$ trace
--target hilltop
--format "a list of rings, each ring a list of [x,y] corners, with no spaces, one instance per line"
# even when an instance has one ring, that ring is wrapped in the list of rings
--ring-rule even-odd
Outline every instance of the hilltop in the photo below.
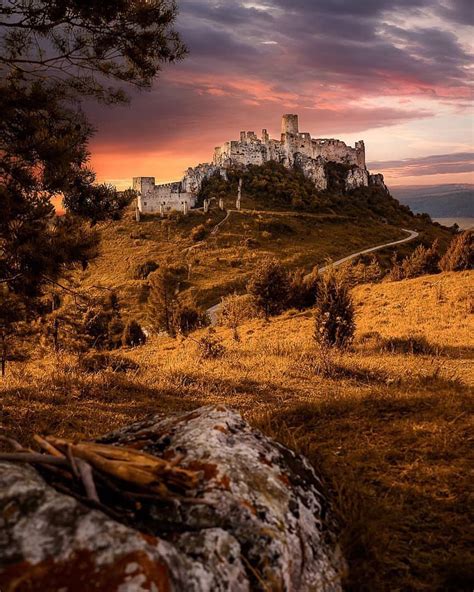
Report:
[[[217,359],[200,359],[195,341],[205,330],[188,339],[153,338],[143,347],[117,352],[140,365],[136,370],[123,374],[105,370],[89,375],[78,367],[73,355],[43,356],[26,363],[15,363],[0,387],[3,401],[2,428],[29,445],[33,433],[50,433],[67,437],[90,438],[153,412],[192,409],[203,404],[220,403],[240,410],[247,419],[273,437],[305,453],[324,476],[341,524],[341,543],[349,562],[348,589],[376,591],[390,589],[419,590],[469,590],[468,567],[473,562],[465,530],[468,479],[470,391],[474,385],[472,361],[472,272],[458,272],[401,281],[357,286],[354,290],[357,332],[353,350],[334,357],[334,372],[328,379],[319,375],[312,335],[314,330],[313,312],[290,311],[269,321],[253,320],[240,327],[241,342],[233,342],[231,330],[217,326],[217,336],[223,340],[225,354]]]
[[[308,271],[330,259],[334,260],[360,250],[406,237],[401,228],[417,230],[420,234],[416,241],[397,247],[398,252],[405,255],[420,242],[429,245],[438,237],[443,250],[453,235],[448,230],[431,222],[428,217],[417,217],[379,187],[360,188],[345,194],[338,181],[339,164],[333,171],[331,184],[327,191],[317,191],[312,183],[296,170],[289,170],[275,163],[268,163],[262,166],[249,167],[244,175],[241,211],[234,210],[238,179],[242,174],[229,172],[228,181],[216,176],[204,184],[199,197],[200,203],[211,196],[216,198],[207,214],[202,209],[190,210],[186,216],[176,212],[163,219],[156,215],[143,216],[140,223],[135,222],[133,208],[128,211],[123,220],[99,226],[102,240],[100,257],[83,273],[75,278],[83,287],[98,286],[116,289],[127,313],[145,321],[148,290],[147,279],[137,279],[136,268],[149,260],[161,265],[168,263],[181,268],[181,294],[205,309],[219,301],[222,295],[243,290],[252,271],[262,258],[269,255],[274,256],[290,269],[301,267]],[[393,249],[387,249],[377,254],[382,264],[388,265]],[[216,200],[223,199],[225,211],[218,210]]]

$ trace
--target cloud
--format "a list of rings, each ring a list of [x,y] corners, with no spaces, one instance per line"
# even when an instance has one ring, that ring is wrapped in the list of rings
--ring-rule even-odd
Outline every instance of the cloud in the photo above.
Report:
[[[474,152],[457,153],[438,155],[434,155],[423,157],[389,161],[373,162],[368,163],[368,168],[372,171],[382,171],[388,175],[397,177],[418,176],[441,174],[469,173],[474,172]]]

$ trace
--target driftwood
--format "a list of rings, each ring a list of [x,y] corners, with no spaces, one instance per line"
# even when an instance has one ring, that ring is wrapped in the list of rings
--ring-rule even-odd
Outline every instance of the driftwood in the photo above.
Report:
[[[178,466],[183,457],[168,461],[135,449],[91,442],[75,442],[56,437],[35,435],[34,440],[44,452],[38,453],[24,448],[15,440],[1,436],[0,440],[13,448],[14,452],[0,453],[0,460],[25,463],[36,465],[47,481],[62,492],[67,492],[82,501],[89,501],[91,506],[99,507],[116,518],[118,513],[122,512],[124,518],[140,504],[140,500],[147,500],[159,503],[176,503],[212,505],[212,502],[187,496],[186,493],[196,488],[202,477],[200,472]]]

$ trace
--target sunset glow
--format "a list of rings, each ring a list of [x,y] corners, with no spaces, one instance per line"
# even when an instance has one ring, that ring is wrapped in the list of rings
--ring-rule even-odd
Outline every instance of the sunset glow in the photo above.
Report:
[[[472,152],[473,147],[472,66],[469,26],[473,12],[468,1],[382,0],[378,2],[316,2],[312,0],[243,2],[183,0],[177,25],[190,51],[185,61],[167,66],[151,91],[133,95],[130,107],[91,107],[90,114],[98,130],[91,146],[92,163],[100,178],[123,188],[129,187],[133,176],[152,175],[162,182],[178,179],[187,167],[211,159],[214,146],[238,137],[240,129],[259,131],[265,128],[278,139],[280,115],[293,110],[300,114],[300,128],[316,137],[336,137],[353,144],[355,140],[365,139],[368,163],[376,163],[375,170],[385,173],[389,184],[474,182]],[[415,165],[422,159],[427,159],[417,171]]]

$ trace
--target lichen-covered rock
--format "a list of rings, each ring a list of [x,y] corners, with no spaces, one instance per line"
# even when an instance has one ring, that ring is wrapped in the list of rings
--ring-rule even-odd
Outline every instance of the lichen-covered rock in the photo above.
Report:
[[[249,590],[302,591],[340,591],[344,563],[335,540],[334,529],[318,478],[306,460],[254,430],[238,414],[221,407],[204,407],[193,412],[164,418],[156,416],[103,437],[102,442],[134,447],[169,459],[179,459],[180,465],[203,472],[203,480],[192,496],[205,500],[202,504],[177,503],[171,506],[151,502],[143,505],[133,518],[133,525],[119,523],[102,513],[84,506],[78,501],[53,489],[29,466],[0,462],[0,591],[47,590],[117,590],[128,592],[147,590],[168,591],[245,591]]]

